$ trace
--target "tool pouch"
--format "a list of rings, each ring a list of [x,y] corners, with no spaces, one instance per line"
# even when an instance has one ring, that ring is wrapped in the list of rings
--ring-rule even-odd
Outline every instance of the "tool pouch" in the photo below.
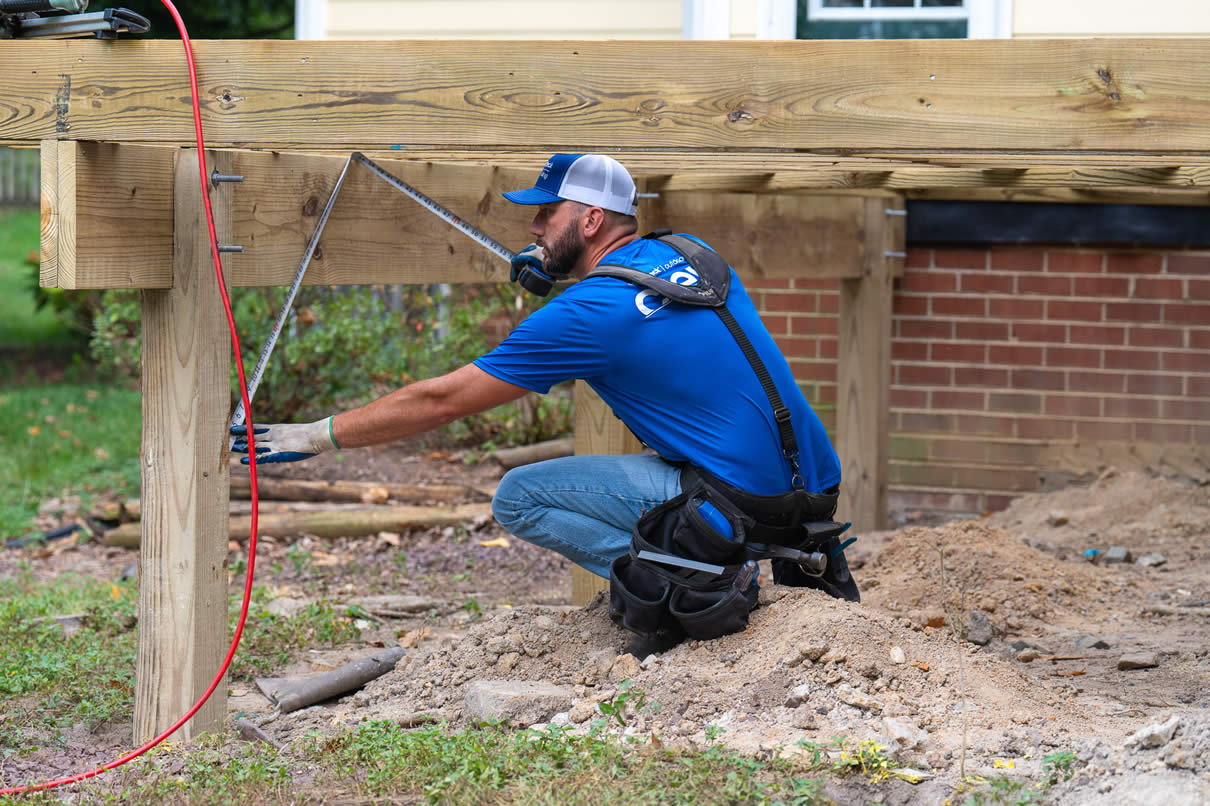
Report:
[[[738,509],[708,485],[700,484],[645,513],[634,526],[630,552],[613,561],[610,578],[610,616],[617,624],[648,639],[659,633],[671,636],[711,639],[746,628],[749,611],[757,605],[756,562],[748,558],[744,543],[746,519]],[[719,532],[699,511],[703,502],[709,502],[723,516],[732,533],[730,537]]]

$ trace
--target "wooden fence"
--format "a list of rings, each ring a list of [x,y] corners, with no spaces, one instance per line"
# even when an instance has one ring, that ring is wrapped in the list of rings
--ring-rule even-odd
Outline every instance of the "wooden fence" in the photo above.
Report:
[[[33,205],[39,203],[40,193],[40,157],[38,149],[17,149],[0,147],[0,205]]]

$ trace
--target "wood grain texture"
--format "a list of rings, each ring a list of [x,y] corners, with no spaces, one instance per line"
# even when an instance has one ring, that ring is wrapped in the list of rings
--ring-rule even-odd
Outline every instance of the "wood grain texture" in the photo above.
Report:
[[[39,285],[44,288],[59,287],[58,272],[58,250],[59,228],[58,215],[60,208],[58,201],[58,185],[59,181],[58,160],[59,142],[52,140],[43,140],[40,145],[40,189],[41,197]]]
[[[409,145],[570,150],[625,147],[703,149],[1112,151],[1163,152],[1210,149],[1210,86],[1193,66],[1208,63],[1210,43],[1203,39],[974,40],[627,42],[362,41],[202,41],[194,43],[201,88],[202,115],[212,145],[266,147],[284,143]],[[0,42],[0,141],[33,143],[43,139],[140,140],[183,144],[192,142],[188,87],[179,44],[165,40]]]
[[[613,455],[639,453],[642,447],[639,441],[586,382],[578,380],[575,386],[575,442],[577,455],[596,454],[606,454]],[[599,591],[608,591],[609,581],[577,566],[572,568],[572,604],[583,605]]]
[[[855,277],[860,272],[861,228],[864,222],[865,200],[860,196],[808,195],[774,193],[666,192],[651,203],[650,220],[675,232],[690,232],[704,239],[727,260],[746,283],[759,283],[762,279],[794,277]]]
[[[861,278],[841,280],[838,319],[838,386],[836,447],[843,467],[838,519],[852,521],[855,533],[885,528],[887,499],[892,281],[894,265],[902,259],[888,257],[886,253],[904,251],[903,218],[886,215],[886,208],[903,209],[902,203],[873,199],[866,200]]]
[[[177,149],[169,147],[60,141],[59,199],[44,201],[60,222],[60,270],[54,276],[63,288],[165,288],[171,283],[172,218],[171,165]],[[671,191],[639,205],[643,226],[705,233],[745,280],[804,276],[841,277],[857,272],[862,200],[867,194],[734,193]],[[505,262],[357,163],[352,164],[307,271],[305,284],[454,283],[504,282],[508,279]],[[246,251],[228,256],[233,286],[287,285],[291,282],[347,157],[230,151],[231,169],[245,181],[212,187],[211,197],[227,199],[231,210],[231,241]],[[379,165],[511,248],[518,249],[530,239],[527,230],[534,208],[509,203],[500,192],[533,184],[537,170],[383,159]],[[640,187],[651,187],[650,180],[639,178]]]
[[[59,198],[43,202],[59,221],[60,269],[55,276],[63,288],[167,288],[171,283],[173,217],[172,174],[176,148],[60,141]],[[305,276],[309,285],[507,281],[508,264],[357,163],[352,164]],[[230,170],[246,178],[240,183],[223,183],[211,189],[211,199],[225,199],[231,211],[231,229],[225,242],[244,246],[244,252],[227,255],[233,286],[290,285],[347,157],[275,154],[260,152],[227,152]],[[381,166],[511,247],[519,249],[531,238],[526,231],[534,209],[512,204],[500,196],[501,191],[532,185],[537,173],[528,170],[386,161]]]
[[[134,739],[140,743],[166,729],[199,698],[219,668],[227,645],[227,531],[229,479],[226,428],[228,414],[230,341],[217,290],[202,205],[196,151],[182,151],[176,156],[175,237],[173,288],[143,292],[143,346],[142,523]],[[211,698],[181,730],[184,739],[221,727],[226,717],[226,686],[220,683]],[[229,233],[229,210],[221,197],[212,201],[220,243]],[[225,172],[230,166],[229,155],[211,155],[211,165]]]

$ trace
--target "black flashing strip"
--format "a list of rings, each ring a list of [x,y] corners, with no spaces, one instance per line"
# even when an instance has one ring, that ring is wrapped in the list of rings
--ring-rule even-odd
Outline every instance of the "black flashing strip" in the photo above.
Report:
[[[906,238],[908,246],[945,245],[1044,244],[1126,247],[1155,247],[1186,248],[1210,246],[1210,207],[1112,204],[1083,204],[990,202],[909,201],[907,205]]]

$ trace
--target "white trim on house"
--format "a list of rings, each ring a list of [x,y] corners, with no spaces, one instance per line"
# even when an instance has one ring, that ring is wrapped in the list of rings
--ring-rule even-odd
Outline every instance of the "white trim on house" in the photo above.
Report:
[[[730,0],[683,0],[683,38],[698,40],[725,40],[730,38]]]
[[[971,5],[968,23],[968,39],[1013,38],[1013,0],[966,0]]]
[[[777,40],[792,40],[796,38],[797,28],[797,0],[758,0],[758,16],[756,32],[756,39]]]
[[[295,40],[322,40],[327,38],[328,0],[295,0]]]

